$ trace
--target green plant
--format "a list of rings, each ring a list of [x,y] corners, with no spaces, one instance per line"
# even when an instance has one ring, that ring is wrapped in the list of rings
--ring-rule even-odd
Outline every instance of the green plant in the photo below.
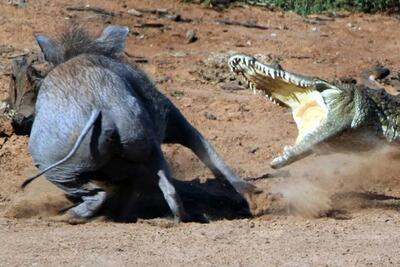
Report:
[[[213,6],[220,5],[226,5],[233,2],[240,2],[252,5],[261,5],[281,8],[284,10],[290,10],[303,15],[307,15],[312,13],[333,12],[339,10],[346,10],[371,13],[374,12],[382,12],[399,13],[400,9],[400,0],[183,0],[187,2],[195,2]]]

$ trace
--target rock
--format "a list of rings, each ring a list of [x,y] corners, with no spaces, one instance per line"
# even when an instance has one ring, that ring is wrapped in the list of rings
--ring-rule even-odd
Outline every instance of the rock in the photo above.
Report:
[[[374,66],[371,71],[370,80],[371,78],[373,79],[380,80],[385,78],[390,74],[390,70],[382,65],[378,64],[379,65]]]
[[[161,83],[172,82],[172,78],[169,76],[162,76],[155,78],[155,82],[157,83]]]
[[[192,30],[188,30],[186,33],[186,38],[185,36],[186,42],[187,44],[192,43],[198,40],[198,38],[196,32]]]
[[[248,149],[248,153],[249,153],[253,154],[259,150],[259,147],[257,146],[253,147],[249,147]]]
[[[165,18],[176,22],[182,21],[182,19],[181,15],[177,14],[167,14],[163,17]]]
[[[184,96],[184,92],[182,91],[176,90],[172,92],[169,94],[173,97],[180,97]]]
[[[26,7],[26,6],[28,2],[28,0],[13,0],[12,3],[13,5],[19,7],[17,8],[21,8]]]
[[[214,115],[208,112],[205,112],[204,115],[207,119],[212,120],[217,120],[217,117]]]
[[[142,17],[144,15],[139,11],[138,10],[131,8],[133,9],[129,9],[127,12],[128,14],[134,16],[138,17]]]

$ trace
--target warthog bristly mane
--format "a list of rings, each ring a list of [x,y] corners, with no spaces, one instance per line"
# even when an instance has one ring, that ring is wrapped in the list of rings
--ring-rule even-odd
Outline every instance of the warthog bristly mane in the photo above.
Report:
[[[49,51],[45,56],[46,60],[51,63],[54,67],[58,65],[82,54],[97,55],[102,55],[108,57],[116,58],[118,53],[122,51],[124,47],[116,46],[116,43],[124,44],[124,42],[115,42],[122,36],[118,31],[103,31],[99,37],[93,37],[81,24],[72,23],[61,32],[57,38],[51,39],[42,35],[37,35],[36,38],[40,46],[47,46],[51,48],[46,50]]]

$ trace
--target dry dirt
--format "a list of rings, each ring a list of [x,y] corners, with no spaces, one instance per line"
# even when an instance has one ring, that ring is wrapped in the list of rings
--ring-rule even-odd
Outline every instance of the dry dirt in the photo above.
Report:
[[[280,171],[271,170],[268,163],[285,145],[294,142],[296,130],[288,110],[273,105],[262,97],[247,90],[225,90],[220,86],[232,78],[226,71],[223,62],[231,51],[261,54],[290,70],[327,79],[348,76],[357,77],[362,70],[379,62],[395,71],[399,71],[400,53],[399,20],[389,16],[341,13],[332,19],[321,16],[307,20],[295,14],[250,7],[235,7],[219,11],[171,0],[149,1],[98,1],[35,0],[20,9],[4,1],[0,2],[0,100],[7,96],[10,58],[27,49],[35,51],[39,50],[32,37],[36,32],[52,35],[70,20],[77,19],[96,33],[107,23],[127,24],[134,32],[129,37],[126,50],[131,56],[144,57],[148,62],[139,64],[156,82],[161,91],[168,95],[187,117],[213,144],[226,161],[240,176],[245,177],[261,188],[282,193],[286,206],[259,217],[228,219],[222,215],[208,224],[190,223],[174,224],[167,218],[138,219],[128,223],[120,223],[101,216],[86,224],[72,225],[57,221],[56,211],[68,204],[63,195],[42,178],[31,185],[26,192],[21,192],[19,186],[23,179],[36,171],[27,152],[27,136],[0,137],[0,266],[260,266],[366,266],[400,266],[400,179],[399,150],[383,145],[374,150],[355,153],[338,152],[311,156]],[[191,152],[178,146],[165,146],[165,150],[176,177],[183,180],[205,180],[212,175]],[[193,22],[178,22],[148,14],[138,17],[127,15],[127,11],[133,8],[167,8]],[[67,7],[88,4],[124,15],[114,17],[102,16],[92,12],[67,11]],[[218,18],[242,21],[254,20],[270,29],[254,29],[216,24]],[[199,40],[188,44],[185,39],[187,30],[195,30]],[[162,28],[136,27],[144,22],[165,24]]]

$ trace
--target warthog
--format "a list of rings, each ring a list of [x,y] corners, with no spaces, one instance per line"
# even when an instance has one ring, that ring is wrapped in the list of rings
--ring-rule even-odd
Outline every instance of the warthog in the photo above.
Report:
[[[189,218],[171,181],[171,174],[161,149],[161,143],[178,143],[192,150],[213,173],[217,177],[226,179],[240,195],[248,201],[250,212],[257,209],[250,199],[261,191],[240,178],[227,166],[207,140],[190,124],[168,98],[158,91],[155,86],[145,74],[136,67],[125,62],[117,55],[123,51],[129,30],[123,26],[107,26],[97,39],[93,39],[80,27],[73,27],[61,35],[59,39],[52,39],[43,35],[36,35],[36,39],[46,59],[52,68],[42,81],[37,98],[34,121],[29,142],[29,149],[36,166],[42,171],[37,175],[26,180],[24,186],[43,173],[48,180],[60,188],[67,194],[79,200],[77,205],[69,209],[68,213],[78,218],[89,218],[96,214],[106,200],[106,193],[103,188],[95,187],[89,182],[94,179],[94,173],[101,169],[112,169],[116,159],[136,165],[146,166],[156,179],[166,201],[176,220],[185,221]]]

